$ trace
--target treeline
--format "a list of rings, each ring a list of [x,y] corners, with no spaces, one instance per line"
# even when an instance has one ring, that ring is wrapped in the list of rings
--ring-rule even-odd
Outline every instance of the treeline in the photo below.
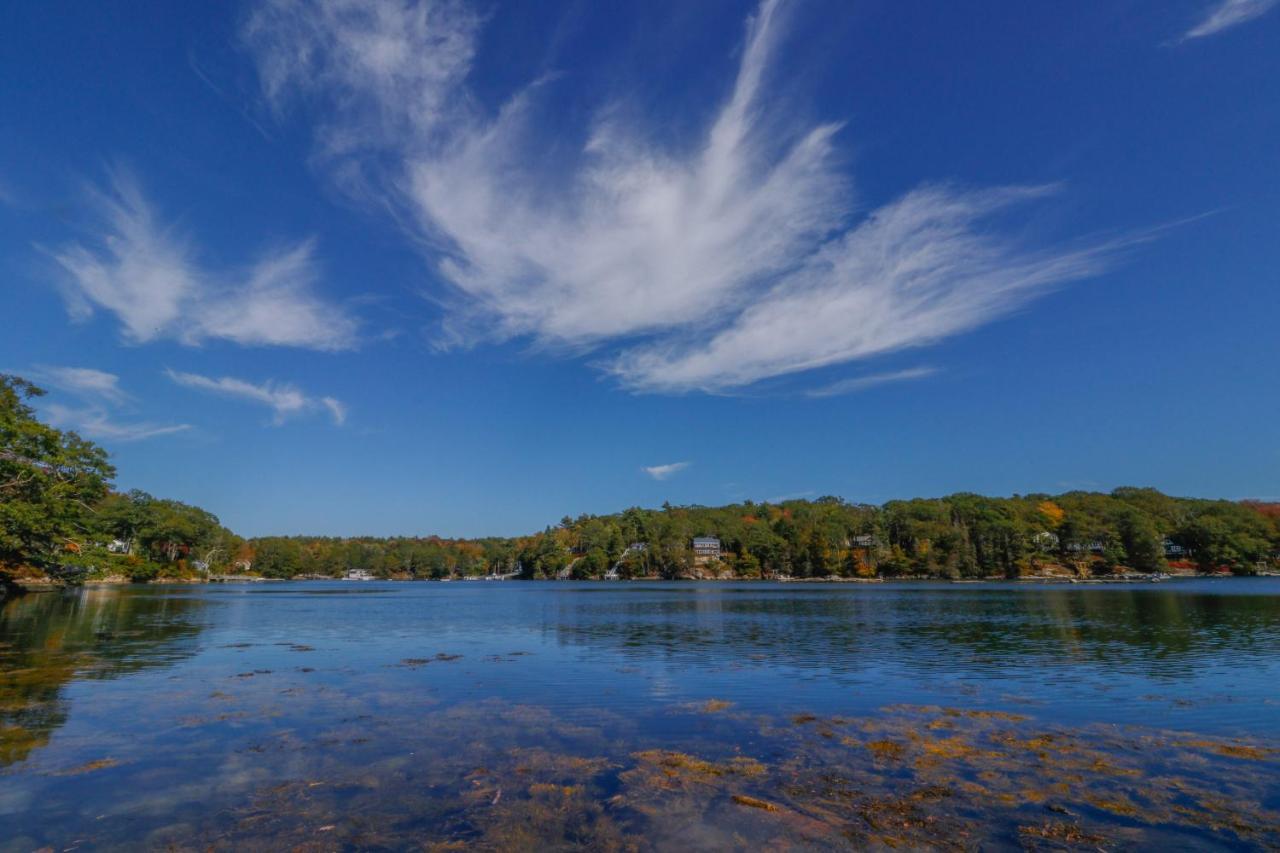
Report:
[[[470,540],[448,539],[433,536],[385,538],[267,537],[250,540],[251,571],[267,578],[318,577],[339,577],[351,572],[365,572],[380,578],[437,579],[485,575],[512,566],[516,540],[500,538]]]
[[[992,498],[970,494],[891,502],[881,506],[849,503],[833,496],[812,501],[631,509],[613,515],[572,517],[536,535],[511,539],[451,540],[436,538],[345,539],[298,537],[251,540],[257,570],[272,578],[305,575],[337,576],[353,569],[386,578],[446,578],[518,572],[522,578],[597,578],[613,572],[620,577],[936,577],[957,578],[1014,577],[1051,572],[1084,575],[1130,571],[1152,573],[1174,569],[1249,574],[1276,568],[1280,549],[1280,504],[1172,498],[1152,489],[1120,488],[1108,494],[1088,492]],[[719,559],[699,559],[691,547],[694,537],[718,538],[722,550]]]
[[[245,540],[223,527],[215,516],[200,508],[134,491],[122,494],[111,489],[113,471],[102,448],[38,421],[28,401],[42,391],[17,377],[0,376],[0,582],[29,573],[92,577],[123,576],[136,580],[250,573],[270,578],[339,577],[355,571],[382,578],[435,579],[514,574],[524,578],[662,577],[1014,577],[1050,572],[1082,575],[1179,569],[1248,574],[1280,568],[1280,504],[1175,498],[1152,489],[1122,488],[1107,494],[1087,492],[993,498],[967,494],[866,505],[829,497],[808,501],[630,509],[612,515],[565,517],[560,524],[529,536],[485,539],[269,537]],[[720,553],[694,554],[694,537],[713,537]]]

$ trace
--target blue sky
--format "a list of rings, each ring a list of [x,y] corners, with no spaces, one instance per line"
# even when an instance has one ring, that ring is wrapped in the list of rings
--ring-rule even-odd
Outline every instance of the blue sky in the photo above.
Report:
[[[829,2],[378,3],[271,1],[227,4],[8,3],[0,21],[0,318],[0,368],[44,383],[43,415],[110,447],[121,485],[200,504],[241,533],[486,535],[531,532],[566,515],[648,505],[836,494],[865,502],[968,490],[999,494],[1148,484],[1176,494],[1235,497],[1280,495],[1280,334],[1280,12],[1276,0],[1190,0],[1094,4]]]

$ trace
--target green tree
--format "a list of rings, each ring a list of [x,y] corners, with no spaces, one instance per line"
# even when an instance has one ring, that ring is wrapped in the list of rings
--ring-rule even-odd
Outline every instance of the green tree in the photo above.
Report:
[[[299,572],[301,567],[301,547],[298,541],[288,538],[279,537],[257,540],[254,567],[263,577],[276,578],[291,578]]]
[[[1151,517],[1134,508],[1126,508],[1117,518],[1117,527],[1121,543],[1124,549],[1126,564],[1136,570],[1146,572],[1155,572],[1163,570],[1166,566],[1164,558],[1162,540]]]
[[[152,559],[172,562],[188,554],[194,549],[214,542],[222,528],[217,518],[205,510],[176,501],[152,499],[148,507],[147,516],[139,532],[144,548]]]
[[[144,491],[135,489],[125,493],[113,493],[107,496],[97,508],[96,527],[103,537],[118,540],[126,544],[127,553],[131,554],[135,552],[140,534],[147,525],[154,497]]]
[[[28,401],[43,394],[43,390],[18,377],[0,374],[0,575],[7,578],[12,570],[24,565],[46,567],[56,562],[57,555],[68,547],[78,549],[90,531],[94,505],[105,496],[114,473],[104,450],[73,432],[59,430],[40,422]]]

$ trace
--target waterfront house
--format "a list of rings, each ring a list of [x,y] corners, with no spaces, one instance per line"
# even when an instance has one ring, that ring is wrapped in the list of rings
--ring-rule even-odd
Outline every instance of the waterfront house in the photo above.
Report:
[[[693,541],[694,561],[696,565],[717,561],[721,558],[721,541],[715,537],[695,537]]]
[[[1032,537],[1032,541],[1036,548],[1041,551],[1048,552],[1055,550],[1059,547],[1060,541],[1057,535],[1049,531],[1041,531]]]

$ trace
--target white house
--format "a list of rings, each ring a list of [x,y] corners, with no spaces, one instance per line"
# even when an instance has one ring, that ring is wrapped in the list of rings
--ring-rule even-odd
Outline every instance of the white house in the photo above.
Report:
[[[695,557],[694,563],[698,565],[719,560],[721,556],[721,541],[715,537],[696,537],[692,540]]]
[[[1060,541],[1059,537],[1055,534],[1049,531],[1041,531],[1032,537],[1033,544],[1042,551],[1051,551],[1058,548]]]

